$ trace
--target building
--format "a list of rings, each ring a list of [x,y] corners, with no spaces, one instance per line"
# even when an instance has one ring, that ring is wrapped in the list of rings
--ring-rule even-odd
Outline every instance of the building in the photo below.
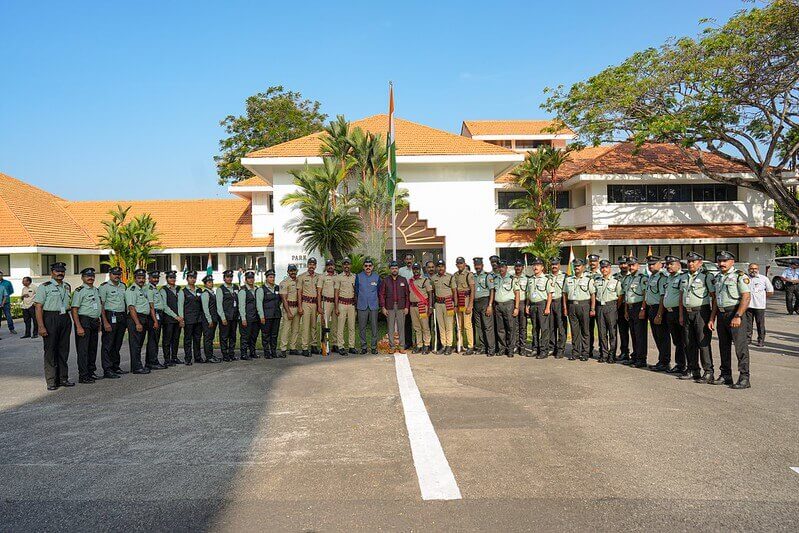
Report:
[[[89,265],[106,272],[102,261],[109,251],[101,249],[98,238],[109,210],[131,205],[131,215],[150,212],[162,234],[162,247],[153,257],[153,266],[161,270],[190,268],[203,271],[210,253],[215,273],[228,268],[275,268],[280,278],[289,263],[304,263],[308,256],[290,226],[297,214],[280,201],[295,188],[289,171],[321,164],[321,135],[317,133],[250,153],[241,161],[255,176],[230,186],[231,199],[87,202],[66,200],[0,173],[0,267],[17,287],[23,275],[44,280],[50,263],[58,259],[68,264],[68,281],[77,284],[79,270]],[[711,258],[720,249],[732,250],[742,260],[764,262],[773,257],[775,244],[799,241],[797,237],[775,229],[773,201],[750,189],[717,183],[703,176],[689,155],[670,145],[648,144],[636,150],[629,142],[574,151],[561,169],[557,201],[565,228],[563,258],[571,246],[578,257],[593,253],[612,258],[632,252],[642,258],[649,252],[682,256],[694,249]],[[563,148],[575,135],[567,128],[555,129],[550,121],[520,120],[464,121],[458,135],[397,118],[395,122],[398,173],[409,194],[409,209],[397,214],[399,251],[415,251],[420,258],[444,258],[452,271],[457,257],[489,256],[495,253],[510,261],[523,256],[521,249],[530,241],[530,229],[514,229],[511,201],[523,194],[508,173],[524,159],[525,152],[546,145]],[[705,153],[704,159],[713,171],[752,180],[747,168],[735,162]],[[369,132],[385,134],[388,124],[387,115],[376,115],[351,123]]]

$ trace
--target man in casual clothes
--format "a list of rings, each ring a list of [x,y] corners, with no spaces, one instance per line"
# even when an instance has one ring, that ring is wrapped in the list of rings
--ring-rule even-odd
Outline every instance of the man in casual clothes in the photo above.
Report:
[[[788,314],[799,314],[799,259],[790,259],[790,268],[786,268],[781,277],[783,279],[785,290],[785,300]]]
[[[405,339],[404,323],[410,307],[409,296],[408,280],[399,275],[399,264],[395,261],[390,261],[390,274],[383,279],[379,291],[379,302],[383,313],[386,317],[388,322],[388,336],[391,349],[395,352],[404,353]],[[398,338],[398,343],[395,342],[395,333]]]
[[[9,280],[4,279],[2,270],[0,273],[0,284],[4,289],[6,293],[6,297],[1,308],[7,322],[10,333],[16,334],[11,313],[11,305],[10,300],[14,291],[13,286]],[[2,320],[1,316],[0,320]]]
[[[371,354],[377,354],[377,327],[378,311],[380,306],[379,301],[379,288],[381,281],[379,275],[373,272],[373,264],[371,260],[367,259],[364,263],[362,272],[357,274],[355,282],[359,334],[361,345],[361,353],[366,355],[367,351],[366,330],[368,321],[371,326]]]
[[[26,276],[22,279],[23,287],[21,294],[21,304],[23,319],[25,326],[25,333],[22,338],[38,338],[38,325],[35,317],[34,300],[36,287],[32,285],[32,279]],[[31,325],[33,329],[31,334]]]
[[[755,345],[760,347],[764,346],[766,332],[765,323],[765,313],[767,298],[771,297],[774,293],[774,289],[770,280],[765,276],[760,275],[759,270],[759,265],[756,263],[750,263],[749,268],[751,302],[746,312],[748,342],[752,343],[754,325],[756,322],[757,328],[757,340]]]

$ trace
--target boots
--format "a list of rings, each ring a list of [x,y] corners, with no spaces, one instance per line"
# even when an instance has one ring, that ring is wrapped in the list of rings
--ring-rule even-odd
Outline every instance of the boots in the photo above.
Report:
[[[730,388],[735,389],[746,389],[751,387],[749,376],[744,375],[740,375],[738,382],[730,386]]]

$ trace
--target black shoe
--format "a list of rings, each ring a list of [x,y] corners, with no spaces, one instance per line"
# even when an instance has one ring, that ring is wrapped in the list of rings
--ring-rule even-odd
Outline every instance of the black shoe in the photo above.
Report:
[[[227,356],[223,356],[222,361],[225,362],[229,362],[231,361],[229,357]]]
[[[311,354],[309,350],[302,350],[301,353],[302,356],[305,357],[311,357]]]
[[[585,362],[583,361],[588,361],[589,359],[589,357],[585,356],[581,356],[579,359],[579,360]]]
[[[638,369],[646,368],[648,367],[647,363],[645,360],[641,360],[636,362],[631,365]]]
[[[130,373],[127,371],[125,371],[118,367],[117,367],[112,370],[117,374],[118,374],[122,375]]]
[[[701,375],[699,371],[698,370],[696,371],[686,371],[682,373],[678,376],[678,379],[683,380],[693,380],[697,381],[701,379]]]
[[[221,360],[214,356],[212,356],[207,359],[208,364],[209,363],[221,363]]]
[[[555,360],[556,359],[561,359],[565,356],[562,355],[564,354],[558,353],[554,355]]]
[[[186,359],[184,364],[187,366],[192,366],[193,364],[192,360],[188,359]]]
[[[167,369],[167,366],[157,363],[158,364],[151,365],[147,365],[146,368],[150,370],[156,370]]]
[[[367,348],[362,348],[360,352],[361,355],[366,355],[368,352]]]
[[[257,359],[262,357],[256,353],[254,353],[251,357],[253,358],[251,359]]]
[[[31,337],[33,338],[37,338],[40,336],[37,334],[35,334]]]
[[[75,383],[68,380],[65,381],[60,383],[60,386],[65,387],[71,387],[75,386]]]
[[[751,387],[750,381],[748,376],[739,376],[738,382],[730,386],[731,389],[746,389]]]
[[[358,353],[356,349],[355,348],[351,348],[348,350],[348,354],[351,355],[356,355]]]
[[[103,374],[103,378],[106,379],[117,379],[121,378],[121,376],[113,372],[106,372]]]
[[[598,364],[599,363],[605,363],[608,361],[603,357],[601,357],[597,359]]]
[[[336,345],[332,345],[331,348],[331,353],[333,353],[340,352],[339,347]]]
[[[515,357],[514,356],[514,353],[512,352],[506,352],[506,357],[511,358]]]
[[[548,356],[548,354],[543,353],[539,353],[541,354],[535,355],[536,359],[546,359]]]
[[[620,364],[628,366],[632,366],[636,363],[633,359],[629,358],[625,359],[619,358],[617,362]]]
[[[26,338],[30,338],[30,335],[24,335],[19,338],[23,339]]]
[[[612,357],[607,360],[608,365],[609,364],[615,364],[617,362],[615,358]]]
[[[169,358],[170,359],[165,359],[164,363],[167,367],[171,367],[176,365],[176,363],[173,359]]]
[[[577,358],[575,356],[571,355],[569,356],[568,356],[567,360],[570,361],[575,361]]]
[[[195,361],[198,364],[202,364],[206,363],[206,359],[205,359],[201,357],[197,357]]]
[[[58,389],[58,385],[48,385],[47,388],[48,391],[54,391]]]
[[[279,354],[279,357],[282,358],[286,358],[288,354],[289,353],[285,351],[281,351]]]
[[[310,351],[312,355],[321,355],[321,351],[320,348],[316,347],[310,349]]]
[[[141,368],[139,368],[135,370],[132,371],[132,374],[137,374],[141,375],[148,374],[150,373],[150,369],[145,367]]]
[[[185,364],[184,360],[182,360],[176,357],[171,360],[177,365],[181,365]]]
[[[417,347],[414,347],[411,351],[412,354],[419,354],[421,351],[421,349]]]
[[[667,371],[667,373],[672,374],[683,374],[686,370],[682,367],[676,366]]]
[[[79,380],[78,382],[82,384],[94,384],[95,382],[95,380],[87,377],[83,378],[79,378]]]
[[[699,383],[714,384],[715,380],[713,371],[709,371],[705,371],[702,375],[697,381]]]
[[[734,384],[732,377],[730,376],[721,375],[715,380],[713,384],[718,385],[725,385],[730,386]]]
[[[239,358],[242,360],[247,361],[251,360],[251,357],[247,355],[243,355]]]
[[[429,354],[429,351],[427,347],[425,346],[426,347],[422,347],[422,350],[421,348],[420,352],[422,355],[426,355]]]
[[[289,350],[289,355],[291,355],[295,356],[300,355],[300,351],[298,350]]]
[[[629,354],[625,353],[622,353],[618,359],[618,362],[622,362],[630,360]]]
[[[236,361],[240,359],[237,356],[233,355],[231,355],[230,358],[231,361]]]
[[[756,347],[764,347],[765,345],[765,344],[764,340],[758,340],[755,344]]]
[[[371,354],[373,355],[377,355],[378,353],[378,352],[377,348],[372,348],[371,350]]]
[[[649,369],[655,372],[668,372],[670,368],[668,364],[656,363],[658,364],[649,366]]]
[[[102,379],[102,376],[98,376],[95,372],[92,372],[91,374],[87,376],[87,377],[96,381],[97,380]]]

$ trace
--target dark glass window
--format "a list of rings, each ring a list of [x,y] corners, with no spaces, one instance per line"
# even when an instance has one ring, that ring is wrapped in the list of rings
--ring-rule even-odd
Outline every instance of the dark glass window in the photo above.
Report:
[[[109,255],[100,255],[100,273],[105,274],[109,273],[110,267],[107,263],[110,260]]]
[[[155,255],[151,255],[147,267],[148,271],[156,270],[163,273],[172,269],[171,260],[171,254],[157,254]]]
[[[180,259],[180,269],[186,269],[200,272],[205,271],[207,262],[208,254],[181,254]],[[212,266],[213,270],[217,270],[217,254],[211,254]]]
[[[510,205],[513,200],[520,198],[523,198],[528,194],[524,191],[497,191],[497,209],[512,209],[511,205]]]
[[[49,276],[51,272],[50,269],[51,265],[56,262],[56,255],[52,254],[42,254],[41,257],[41,276]]]
[[[608,203],[658,203],[691,202],[737,201],[737,187],[724,184],[700,184],[696,185],[684,184],[671,184],[667,185],[607,185]]]
[[[558,191],[556,198],[556,209],[566,209],[570,208],[570,196],[569,191]]]

